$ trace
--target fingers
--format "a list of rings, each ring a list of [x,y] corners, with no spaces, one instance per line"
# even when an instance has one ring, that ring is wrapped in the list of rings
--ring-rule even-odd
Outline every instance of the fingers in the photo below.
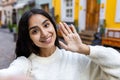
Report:
[[[59,41],[60,44],[62,48],[66,49],[67,51],[67,45],[65,44],[61,41]]]
[[[60,27],[62,34],[67,36],[69,34],[76,32],[76,30],[73,25],[69,26],[65,23],[60,22]]]
[[[60,22],[60,29],[62,33],[62,34],[67,36],[68,33],[69,35],[69,33],[65,27],[63,23]]]
[[[59,29],[60,30],[60,34],[61,33],[63,37],[68,36],[65,34],[65,30],[64,32],[61,27],[62,27],[62,23]],[[67,32],[66,31],[66,33],[67,33]]]
[[[65,23],[60,22],[60,24],[59,29],[63,37],[67,44],[69,40],[74,39],[72,37],[76,36],[75,35],[74,33],[78,33],[77,32],[75,28],[72,24],[69,26]]]
[[[77,32],[74,26],[73,25],[72,23],[71,26],[71,27],[73,31],[73,33],[77,33]]]
[[[72,33],[73,33],[71,29],[70,30],[70,26],[69,26],[65,23],[63,23],[65,28],[68,32],[69,34]]]

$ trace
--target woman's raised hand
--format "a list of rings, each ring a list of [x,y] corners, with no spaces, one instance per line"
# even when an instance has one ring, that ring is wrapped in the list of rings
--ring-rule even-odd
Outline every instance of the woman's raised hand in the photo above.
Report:
[[[82,43],[81,39],[74,26],[72,25],[69,26],[65,23],[60,22],[59,28],[62,35],[65,41],[65,43],[64,43],[61,41],[59,41],[59,42],[62,47],[63,48],[67,50],[71,50],[70,51],[82,53],[88,55],[90,53],[89,48],[89,46]]]

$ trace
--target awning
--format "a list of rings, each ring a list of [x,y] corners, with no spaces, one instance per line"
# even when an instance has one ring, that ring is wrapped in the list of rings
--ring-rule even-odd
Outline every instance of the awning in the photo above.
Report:
[[[18,4],[14,5],[14,9],[18,9],[22,8],[26,5],[28,4],[26,3],[16,3]]]

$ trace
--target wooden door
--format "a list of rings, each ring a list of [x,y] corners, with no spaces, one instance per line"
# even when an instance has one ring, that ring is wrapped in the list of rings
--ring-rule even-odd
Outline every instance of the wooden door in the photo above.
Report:
[[[86,9],[87,7],[86,16],[86,30],[97,31],[98,26],[99,22],[99,17],[100,5],[98,1],[99,0],[87,0],[87,2]]]
[[[49,13],[49,4],[44,4],[40,6],[42,7],[41,8],[47,12]]]

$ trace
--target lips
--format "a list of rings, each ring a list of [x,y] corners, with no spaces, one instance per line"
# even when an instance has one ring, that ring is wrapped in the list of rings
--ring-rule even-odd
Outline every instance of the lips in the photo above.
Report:
[[[47,44],[51,42],[52,41],[52,37],[49,37],[49,38],[41,40],[40,41]]]

